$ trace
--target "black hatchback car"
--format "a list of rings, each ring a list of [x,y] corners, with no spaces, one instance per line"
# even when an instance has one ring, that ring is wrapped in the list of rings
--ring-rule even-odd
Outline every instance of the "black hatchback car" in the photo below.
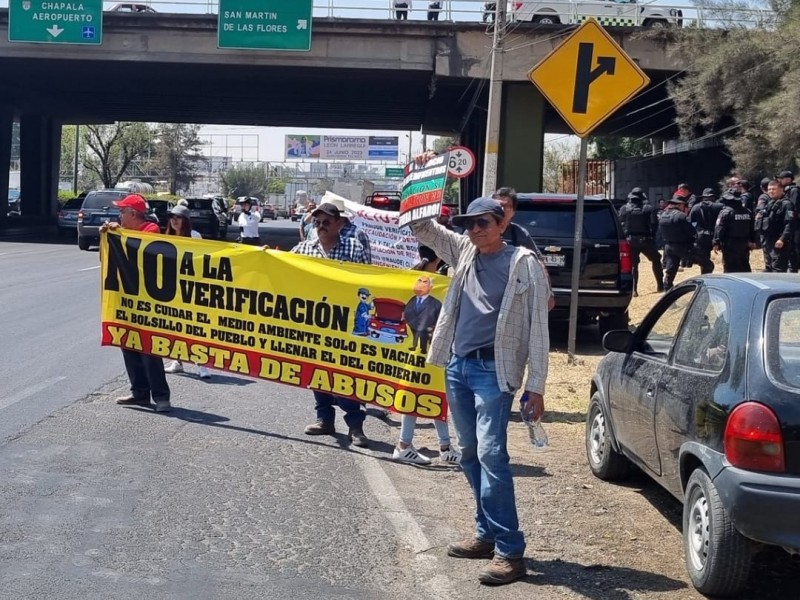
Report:
[[[585,197],[578,300],[578,319],[585,325],[597,320],[601,334],[613,329],[625,328],[628,323],[628,309],[633,293],[632,262],[629,242],[624,238],[616,211],[609,200],[596,196]],[[527,229],[543,255],[555,297],[556,304],[551,314],[551,319],[561,319],[569,317],[577,203],[575,195],[560,194],[518,193],[517,206],[513,221]]]
[[[800,555],[800,281],[795,274],[763,274],[703,276],[685,281],[662,297],[634,332],[623,330],[606,333],[602,343],[609,352],[599,363],[591,385],[591,398],[586,420],[586,449],[590,468],[601,480],[621,479],[633,463],[683,502],[683,535],[686,566],[695,588],[707,595],[735,595],[748,579],[751,555],[757,543],[780,546],[795,555]]]

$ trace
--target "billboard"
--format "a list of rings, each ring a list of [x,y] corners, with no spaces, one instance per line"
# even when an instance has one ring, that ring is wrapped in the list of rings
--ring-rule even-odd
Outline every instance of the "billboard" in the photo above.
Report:
[[[363,161],[367,160],[382,161],[397,161],[399,157],[398,147],[399,143],[397,136],[328,135],[289,134],[285,136],[285,159],[309,159]]]

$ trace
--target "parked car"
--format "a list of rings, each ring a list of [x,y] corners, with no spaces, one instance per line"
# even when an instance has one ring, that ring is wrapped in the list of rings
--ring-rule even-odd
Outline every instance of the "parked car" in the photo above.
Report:
[[[708,595],[733,595],[744,587],[756,544],[778,545],[796,556],[800,554],[800,316],[800,283],[794,274],[748,274],[695,277],[674,288],[657,303],[634,332],[623,330],[606,333],[602,344],[609,353],[600,362],[591,382],[591,398],[586,421],[586,451],[591,472],[603,480],[619,480],[635,464],[683,503],[683,538],[687,571],[697,590]]]
[[[630,244],[624,238],[616,211],[609,200],[596,196],[590,196],[585,199],[578,304],[578,317],[580,322],[587,324],[597,320],[601,333],[626,327],[628,322],[628,307],[632,298],[633,286]],[[576,195],[519,193],[517,209],[513,220],[528,230],[542,253],[549,273],[556,304],[549,317],[553,320],[569,318],[576,207]]]
[[[89,192],[84,199],[77,217],[77,237],[78,247],[82,250],[89,250],[90,246],[99,244],[99,228],[106,221],[115,222],[119,220],[119,210],[113,203],[126,197],[129,193],[123,190],[99,190]]]
[[[157,199],[149,199],[148,204],[152,213],[156,216],[161,232],[165,232],[170,218],[169,212],[176,204],[170,200],[161,199],[155,198]]]
[[[530,21],[542,24],[580,24],[588,17],[595,17],[603,26],[642,26],[652,28],[680,27],[682,23],[682,9],[658,6],[648,2],[633,0],[547,0],[543,1],[526,0],[512,2],[512,18],[516,21]]]
[[[290,217],[291,221],[295,222],[302,219],[305,215],[306,210],[303,206],[299,206],[294,208],[290,209]]]
[[[193,229],[199,232],[204,238],[213,239],[225,239],[227,231],[227,221],[223,222],[214,209],[214,202],[216,201],[214,197],[205,197],[203,198],[186,198],[186,204],[190,211],[190,215]]]
[[[8,211],[7,216],[19,216],[21,213],[21,195],[20,190],[16,189],[8,189]]]
[[[76,235],[77,229],[78,215],[81,209],[85,196],[79,196],[68,200],[61,206],[57,214],[57,232],[60,237],[66,234]]]
[[[280,207],[276,209],[276,214],[277,218],[289,218],[290,216],[290,210],[286,207]]]
[[[277,220],[277,213],[273,204],[266,203],[261,206],[261,220],[263,221],[269,219],[273,220]]]
[[[401,199],[401,195],[400,192],[394,191],[378,191],[366,197],[364,204],[380,210],[395,211],[399,211]]]

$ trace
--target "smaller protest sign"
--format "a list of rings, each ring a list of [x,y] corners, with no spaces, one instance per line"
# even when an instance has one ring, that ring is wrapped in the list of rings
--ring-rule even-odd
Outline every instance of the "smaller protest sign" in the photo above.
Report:
[[[445,187],[447,183],[449,152],[433,157],[422,166],[412,163],[406,166],[406,174],[403,184],[399,214],[399,225],[404,226],[416,221],[437,217],[440,213]]]

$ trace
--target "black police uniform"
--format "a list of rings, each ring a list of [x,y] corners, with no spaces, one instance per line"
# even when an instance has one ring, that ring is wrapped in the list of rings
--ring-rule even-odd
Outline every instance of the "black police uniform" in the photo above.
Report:
[[[721,198],[724,205],[718,216],[714,233],[714,246],[722,248],[723,271],[727,273],[734,272],[751,272],[749,261],[749,245],[754,239],[753,215],[742,204],[739,196],[731,192],[726,192]]]
[[[705,273],[713,271],[713,263],[696,252],[695,245],[696,232],[685,214],[675,205],[673,200],[659,217],[659,228],[665,242],[665,266],[664,289],[669,290],[672,286],[679,267],[682,260],[691,261],[696,259],[700,264]]]
[[[765,266],[765,271],[774,272],[786,272],[789,265],[789,259],[796,228],[794,209],[790,201],[784,197],[774,201],[770,199],[768,204],[764,207],[761,219],[756,222],[763,240],[763,248],[766,255]],[[779,240],[783,241],[783,248],[775,248],[775,243]]]
[[[633,290],[635,295],[638,294],[638,269],[640,261],[640,254],[644,254],[650,261],[659,292],[663,290],[663,270],[661,262],[661,256],[657,248],[655,239],[658,225],[657,211],[649,204],[644,204],[642,198],[632,192],[628,197],[628,202],[619,209],[619,217],[626,237],[630,244],[632,257]]]
[[[789,272],[798,272],[800,269],[800,228],[795,223],[795,229],[791,241],[789,253]],[[800,216],[798,212],[800,208],[800,189],[796,184],[792,183],[784,188],[785,197],[792,205],[793,212],[796,220]]]
[[[713,244],[714,230],[717,218],[723,207],[721,203],[713,201],[714,195],[704,195],[702,201],[694,205],[689,214],[689,221],[694,226],[697,235],[696,248],[696,254],[705,258],[701,265],[701,274],[713,272],[713,264],[710,259]],[[706,270],[710,262],[712,270]],[[705,190],[710,193],[711,190]]]

